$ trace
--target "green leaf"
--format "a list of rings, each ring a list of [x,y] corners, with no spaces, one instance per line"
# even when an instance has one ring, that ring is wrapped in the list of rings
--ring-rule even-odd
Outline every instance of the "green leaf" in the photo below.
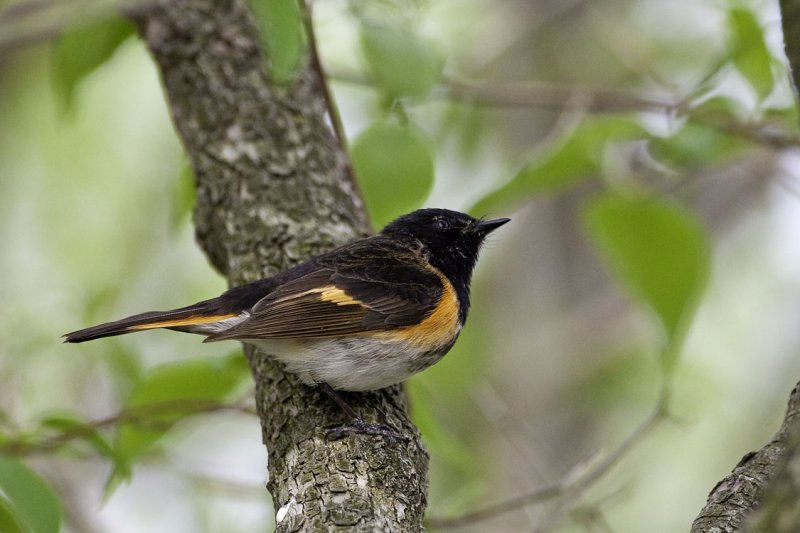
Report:
[[[584,369],[583,375],[577,380],[571,393],[571,400],[582,410],[593,417],[600,413],[608,413],[615,408],[624,408],[631,405],[643,405],[648,403],[660,380],[656,367],[640,349],[615,353],[605,353],[592,365]]]
[[[21,462],[13,458],[0,455],[0,492],[5,495],[7,504],[0,515],[5,513],[11,523],[15,523],[34,533],[59,533],[62,514],[61,505],[56,495],[44,480]]]
[[[431,141],[427,139],[422,131],[412,126],[404,126],[382,122],[374,124],[355,139],[352,148],[353,164],[361,186],[370,215],[374,224],[381,226],[397,216],[419,207],[431,190],[434,177],[434,156]]]
[[[441,79],[444,60],[431,44],[416,34],[401,28],[385,26],[379,27],[364,23],[361,27],[361,46],[369,73],[374,80],[390,98],[425,96]]]
[[[671,370],[681,346],[685,332],[693,316],[700,295],[706,283],[710,267],[710,244],[706,232],[692,213],[672,203],[656,199],[629,198],[614,194],[608,194],[591,201],[584,213],[584,219],[590,240],[609,269],[627,289],[652,308],[662,325],[667,337],[664,352],[664,367]]]
[[[457,469],[463,473],[469,472],[474,474],[480,459],[472,449],[459,439],[457,435],[443,421],[438,420],[430,402],[435,396],[426,392],[419,379],[406,381],[408,395],[412,400],[411,417],[424,437],[426,445],[434,455],[442,458],[448,465]]]
[[[171,210],[171,219],[173,231],[179,229],[189,218],[195,203],[196,195],[196,182],[192,167],[188,162],[184,162],[180,172],[174,184],[173,195],[173,200]]]
[[[76,87],[80,82],[109,59],[118,48],[127,38],[135,33],[135,26],[124,18],[111,18],[69,29],[60,36],[55,44],[52,66],[55,89],[64,109],[69,110],[73,104]]]
[[[733,155],[747,147],[748,143],[740,137],[725,132],[718,128],[688,121],[681,130],[668,137],[654,137],[650,140],[649,147],[654,158],[671,167],[679,170],[706,167],[728,159]]]
[[[222,404],[236,391],[249,375],[244,357],[238,353],[230,356],[195,359],[177,363],[168,363],[152,368],[135,388],[125,407],[127,419],[120,427],[115,442],[115,446],[118,462],[107,485],[107,495],[121,481],[129,478],[133,464],[138,457],[145,452],[179,420]]]
[[[479,159],[484,144],[482,142],[489,130],[487,122],[487,111],[479,106],[457,102],[449,102],[445,110],[439,127],[433,136],[437,138],[446,138],[453,139],[453,143],[464,163],[468,164]]]
[[[21,520],[16,513],[10,502],[0,495],[0,531],[7,533],[27,533],[25,528]]]
[[[289,83],[294,79],[305,51],[304,30],[302,16],[296,0],[250,0],[251,5],[259,31],[262,46],[268,57],[270,75],[272,80],[278,83]]]
[[[499,212],[505,210],[509,204],[517,203],[537,194],[559,192],[601,173],[604,152],[609,143],[624,142],[650,136],[636,121],[624,116],[599,116],[587,119],[552,144],[542,153],[536,156],[534,160],[521,169],[513,179],[502,187],[481,199],[468,211],[480,213]]]
[[[761,101],[773,91],[774,81],[772,70],[772,59],[764,38],[764,32],[755,14],[751,11],[742,7],[733,7],[728,14],[729,47],[731,51],[731,58],[737,69],[748,81],[754,89]]]
[[[78,418],[72,413],[64,413],[50,415],[41,420],[40,424],[44,427],[54,429],[64,434],[74,435],[80,440],[92,446],[100,454],[116,462],[117,458],[116,451],[97,428]]]

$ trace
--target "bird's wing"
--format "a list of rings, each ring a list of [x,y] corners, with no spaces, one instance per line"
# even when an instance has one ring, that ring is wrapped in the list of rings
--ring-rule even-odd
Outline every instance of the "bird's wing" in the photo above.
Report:
[[[396,250],[386,250],[369,248],[370,256],[367,260],[356,249],[349,254],[339,254],[335,261],[321,261],[314,270],[279,286],[254,306],[248,319],[222,332],[209,336],[207,341],[256,338],[270,339],[334,337],[390,329],[417,324],[433,311],[444,290],[442,280],[414,254],[398,255]]]

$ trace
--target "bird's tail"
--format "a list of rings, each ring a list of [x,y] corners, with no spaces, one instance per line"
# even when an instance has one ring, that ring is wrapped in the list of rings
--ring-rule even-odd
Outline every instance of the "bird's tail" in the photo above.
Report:
[[[211,333],[223,328],[214,326],[233,322],[240,314],[221,311],[214,300],[207,300],[187,307],[166,311],[157,311],[144,313],[65,334],[63,342],[74,343],[79,343],[99,338],[125,334],[150,329],[166,328],[199,333]]]

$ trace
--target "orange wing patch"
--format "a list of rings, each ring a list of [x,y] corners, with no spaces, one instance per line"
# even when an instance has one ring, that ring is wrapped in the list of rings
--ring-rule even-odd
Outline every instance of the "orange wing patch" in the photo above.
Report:
[[[199,324],[203,324],[212,323],[239,316],[238,314],[230,313],[232,314],[220,315],[200,315],[177,319],[148,323],[128,327],[127,330],[134,331],[161,328]]]
[[[326,285],[326,286],[310,289],[306,291],[285,296],[276,299],[274,303],[288,302],[299,299],[304,296],[313,295],[319,295],[319,300],[334,303],[338,305],[359,305],[364,306],[364,303],[350,296],[343,290],[333,285]]]
[[[359,305],[364,306],[364,303],[350,296],[343,290],[331,285],[331,286],[322,287],[320,291],[320,300],[333,303],[337,305]]]

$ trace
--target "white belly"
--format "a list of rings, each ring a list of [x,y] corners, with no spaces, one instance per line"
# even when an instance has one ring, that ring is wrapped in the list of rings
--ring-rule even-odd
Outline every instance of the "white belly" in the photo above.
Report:
[[[423,352],[411,343],[400,345],[374,337],[339,337],[327,339],[265,340],[244,340],[271,355],[286,365],[286,370],[297,375],[308,385],[324,382],[336,390],[359,391],[380,389],[400,382],[438,361],[451,346],[447,346],[434,352]]]

